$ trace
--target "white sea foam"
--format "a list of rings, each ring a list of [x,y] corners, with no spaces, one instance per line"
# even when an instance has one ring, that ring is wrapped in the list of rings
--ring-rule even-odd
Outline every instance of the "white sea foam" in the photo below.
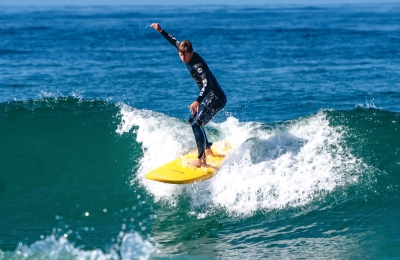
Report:
[[[14,252],[2,252],[1,257],[7,259],[78,259],[82,260],[91,259],[101,260],[116,259],[141,259],[139,260],[149,259],[156,251],[156,247],[148,241],[143,239],[138,233],[129,233],[121,235],[120,243],[112,248],[106,253],[99,249],[89,250],[84,250],[74,246],[74,244],[69,242],[66,237],[57,238],[54,236],[49,236],[30,245],[26,245],[20,244]]]
[[[233,147],[233,153],[228,156],[218,174],[209,180],[189,185],[176,185],[164,184],[146,180],[144,176],[147,171],[152,169],[183,154],[189,148],[194,149],[193,135],[188,124],[179,120],[149,111],[139,110],[128,107],[121,107],[122,122],[118,131],[122,133],[128,131],[134,126],[138,126],[137,132],[137,140],[142,143],[144,152],[140,168],[137,173],[139,181],[158,199],[163,199],[174,203],[178,195],[190,196],[194,208],[201,206],[223,208],[231,214],[249,215],[256,211],[302,206],[339,187],[357,182],[360,175],[365,167],[362,161],[353,156],[344,144],[343,138],[345,131],[342,127],[330,125],[325,112],[321,111],[312,116],[283,124],[268,125],[253,122],[241,123],[235,118],[231,117],[224,122],[219,124],[212,123],[211,126],[219,132]]]
[[[333,190],[337,187],[357,182],[357,177],[363,169],[363,163],[352,155],[343,145],[343,128],[330,126],[323,111],[309,118],[297,121],[287,127],[283,127],[267,132],[257,132],[256,136],[247,136],[247,141],[238,146],[215,177],[198,185],[197,192],[190,193],[195,205],[213,204],[224,208],[230,213],[248,215],[255,211],[282,208],[288,206],[294,207],[305,205],[317,197]]]
[[[182,155],[186,152],[194,148],[195,144],[192,135],[190,127],[187,123],[172,117],[169,117],[163,114],[145,110],[139,110],[125,105],[121,105],[121,123],[116,131],[121,134],[129,131],[136,126],[139,126],[134,131],[136,134],[136,140],[141,143],[144,155],[140,160],[138,171],[132,181],[134,182],[139,181],[150,192],[155,196],[156,200],[163,199],[173,204],[178,195],[182,192],[183,186],[165,184],[147,180],[144,175],[151,170],[156,168]]]

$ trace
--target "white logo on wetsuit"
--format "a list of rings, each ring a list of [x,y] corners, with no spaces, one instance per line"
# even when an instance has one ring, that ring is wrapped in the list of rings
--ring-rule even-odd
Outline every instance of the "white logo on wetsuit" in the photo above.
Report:
[[[203,71],[202,68],[198,68],[197,71],[200,75]]]
[[[203,96],[205,89],[205,85],[201,90],[200,94],[199,95],[199,96]],[[206,79],[205,80],[206,82]],[[204,83],[204,80],[203,81]]]
[[[203,82],[203,87],[207,86],[207,79],[203,79],[202,84]]]

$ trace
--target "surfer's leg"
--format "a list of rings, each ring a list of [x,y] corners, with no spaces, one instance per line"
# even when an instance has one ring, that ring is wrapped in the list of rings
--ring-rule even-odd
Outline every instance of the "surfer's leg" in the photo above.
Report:
[[[205,139],[206,146],[205,153],[206,157],[208,156],[212,156],[214,155],[211,149],[212,143],[208,141],[205,129],[204,128],[203,126],[201,129],[203,131]]]
[[[205,152],[206,146],[206,139],[207,141],[205,134],[204,129],[201,127],[196,123],[194,123],[193,125],[192,123],[192,128],[195,138],[196,143],[198,150],[198,159],[202,158]]]
[[[206,149],[210,149],[213,143],[209,142],[207,137],[206,132],[203,126],[202,128],[201,128],[204,134],[206,146]]]
[[[188,119],[190,120],[188,120],[191,125],[195,138],[196,143],[198,150],[198,159],[200,160],[205,154],[205,150],[207,146],[208,141],[204,130],[203,128],[204,124],[204,119],[205,113],[207,110],[205,109],[209,103],[207,100],[202,100],[204,101],[200,103],[199,110]]]
[[[225,105],[225,103],[220,103],[215,100],[210,100],[206,99],[201,102],[197,113],[191,116],[188,121],[190,122],[195,137],[196,143],[198,150],[198,157],[199,161],[198,164],[202,164],[203,160],[205,166],[205,157],[208,152],[208,156],[213,155],[211,149],[210,149],[212,144],[208,140],[205,132],[204,127]]]
[[[208,110],[204,113],[204,116],[202,120],[203,126],[205,125],[214,118],[214,117],[225,105],[225,103],[217,102],[216,103],[214,99],[214,102],[212,102],[204,109]],[[205,130],[204,133],[206,140],[206,146],[205,155],[208,156],[214,156],[214,154],[211,148],[212,144],[212,143],[208,141],[207,136]]]
[[[205,133],[203,128],[198,125],[199,124],[196,123],[192,124],[192,129],[195,137],[196,143],[198,150],[198,160],[197,160],[192,163],[192,167],[193,166],[199,167],[206,166],[206,152],[205,154],[206,148],[206,138],[204,134]]]

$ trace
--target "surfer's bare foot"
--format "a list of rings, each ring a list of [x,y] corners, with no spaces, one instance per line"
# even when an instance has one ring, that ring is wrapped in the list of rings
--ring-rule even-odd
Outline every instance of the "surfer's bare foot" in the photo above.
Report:
[[[205,151],[205,155],[208,156],[214,156],[213,151],[212,152],[211,148],[207,148]]]
[[[191,166],[196,167],[206,167],[206,160],[204,155],[202,158],[198,159],[195,160],[190,163]]]

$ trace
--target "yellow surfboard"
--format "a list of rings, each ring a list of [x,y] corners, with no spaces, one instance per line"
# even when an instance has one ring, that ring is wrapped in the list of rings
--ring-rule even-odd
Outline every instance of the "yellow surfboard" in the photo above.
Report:
[[[212,149],[214,156],[207,156],[206,162],[208,167],[199,167],[199,168],[189,165],[190,162],[197,159],[197,152],[191,152],[147,173],[146,176],[148,179],[167,183],[178,184],[185,184],[202,181],[212,177],[220,168],[225,157],[229,154],[232,149],[228,143],[224,141],[220,141],[213,144]]]

